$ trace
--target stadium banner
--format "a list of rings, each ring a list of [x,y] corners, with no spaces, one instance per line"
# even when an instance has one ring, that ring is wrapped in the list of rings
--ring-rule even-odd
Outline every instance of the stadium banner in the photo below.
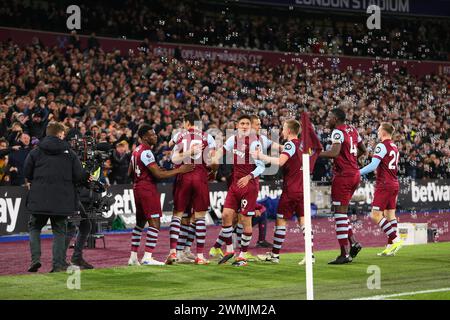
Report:
[[[417,211],[435,210],[450,211],[450,180],[415,180],[406,182],[401,182],[398,200],[398,209]],[[0,187],[0,236],[28,232],[29,215],[26,211],[25,204],[27,189],[23,187]],[[128,227],[134,227],[135,221],[135,205],[132,185],[112,185],[108,191],[115,200],[109,211],[104,214],[105,219],[111,220],[118,215],[122,217]],[[227,185],[223,183],[209,183],[211,211],[220,219],[221,212],[227,192]],[[161,194],[160,199],[164,214],[161,220],[163,226],[169,226],[173,205],[172,184],[159,184],[158,189]],[[261,182],[258,200],[264,199],[265,197],[276,198],[281,195],[281,185],[275,183]],[[355,194],[368,204],[372,202],[374,191],[374,182],[362,182]],[[316,187],[311,188],[312,202],[316,204],[318,208],[329,207],[329,201],[323,201],[330,198],[324,196],[326,187]],[[207,214],[207,224],[213,224],[212,217]]]
[[[245,2],[275,6],[301,7],[299,8],[337,11],[343,11],[366,12],[368,6],[373,5],[379,6],[383,13],[409,15],[411,15],[445,17],[450,17],[450,8],[447,0],[429,0],[425,1],[413,0],[241,0],[241,2]]]
[[[29,214],[25,214],[26,210],[25,205],[27,188],[22,187],[0,187],[0,235],[14,234],[28,231]]]
[[[177,49],[182,58],[187,60],[206,61],[217,61],[225,63],[252,63],[256,64],[262,61],[273,65],[292,64],[299,66],[302,70],[311,69],[326,69],[343,71],[351,69],[369,73],[374,72],[374,68],[391,73],[397,73],[404,69],[409,73],[416,76],[422,76],[431,74],[450,75],[450,62],[439,61],[424,61],[391,59],[385,58],[380,59],[364,57],[336,56],[311,54],[304,54],[289,52],[280,52],[214,47],[195,45],[187,45],[163,43],[151,43],[149,49],[141,47],[142,41],[98,37],[102,49],[107,52],[118,50],[124,55],[141,50],[151,50],[155,56],[174,57]],[[29,45],[39,39],[45,46],[63,48],[68,45],[70,34],[37,31],[0,27],[0,41],[11,39],[20,45]],[[86,49],[88,36],[80,36],[81,47]]]
[[[450,210],[450,180],[413,180],[402,182],[400,182],[400,189],[397,202],[397,210],[404,210],[418,211],[427,210]],[[371,204],[375,190],[375,186],[374,182],[362,182],[355,192],[354,197],[360,196],[364,200],[366,204]]]

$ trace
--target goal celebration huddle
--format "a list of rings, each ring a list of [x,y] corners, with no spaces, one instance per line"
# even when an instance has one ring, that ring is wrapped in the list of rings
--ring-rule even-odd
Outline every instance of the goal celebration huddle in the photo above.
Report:
[[[165,170],[159,167],[152,151],[158,138],[151,125],[143,123],[138,130],[140,144],[133,153],[128,172],[133,180],[133,189],[136,206],[136,223],[131,236],[131,252],[128,265],[159,265],[181,263],[209,264],[212,258],[219,264],[231,263],[235,266],[245,266],[254,258],[248,251],[253,234],[253,221],[259,210],[257,202],[260,176],[282,170],[282,191],[277,210],[272,250],[264,255],[258,255],[256,259],[270,263],[280,263],[280,256],[287,233],[287,222],[296,216],[299,226],[305,236],[304,213],[303,171],[302,154],[309,154],[311,173],[317,156],[333,160],[333,175],[331,189],[332,210],[340,254],[328,264],[344,264],[352,262],[362,248],[348,218],[349,204],[362,176],[376,170],[375,194],[372,203],[371,218],[386,235],[387,246],[378,256],[392,256],[402,247],[403,242],[397,235],[397,222],[395,214],[399,185],[397,177],[399,152],[392,138],[394,126],[386,121],[380,124],[378,130],[378,141],[370,163],[363,167],[359,166],[368,153],[364,144],[364,137],[359,134],[357,128],[347,124],[345,112],[338,107],[329,111],[328,124],[331,134],[331,148],[324,151],[306,112],[302,114],[301,121],[290,119],[282,122],[281,134],[283,142],[273,141],[260,132],[261,122],[258,116],[242,114],[238,117],[233,134],[228,134],[221,147],[210,133],[202,131],[200,118],[194,114],[187,114],[183,120],[183,128],[173,136],[170,142],[173,169]],[[204,248],[207,229],[205,218],[210,206],[208,182],[216,173],[223,161],[232,165],[232,172],[228,184],[228,190],[222,213],[222,226],[213,248]],[[165,261],[158,261],[152,255],[157,245],[162,212],[157,184],[158,179],[175,178],[173,186],[173,213],[170,225],[170,250]],[[142,236],[145,236],[145,252],[142,258],[137,258]],[[298,264],[305,265],[305,256]],[[237,241],[232,240],[235,232]],[[195,241],[195,250],[191,248]],[[312,252],[312,263],[315,259]]]

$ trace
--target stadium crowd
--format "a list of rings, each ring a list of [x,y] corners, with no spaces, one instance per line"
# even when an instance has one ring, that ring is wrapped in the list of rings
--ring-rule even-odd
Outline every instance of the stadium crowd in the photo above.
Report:
[[[24,185],[22,169],[26,155],[43,137],[47,123],[53,120],[61,121],[70,129],[69,136],[90,134],[96,137],[102,150],[114,150],[104,169],[110,184],[129,182],[126,172],[130,156],[137,143],[136,130],[144,121],[152,124],[159,138],[155,152],[159,164],[166,169],[171,168],[169,141],[175,129],[181,127],[181,119],[184,114],[192,112],[200,115],[205,129],[233,129],[233,121],[242,113],[256,113],[261,117],[262,127],[270,132],[279,127],[283,119],[299,116],[301,110],[308,110],[323,145],[328,143],[329,130],[325,127],[328,111],[338,105],[345,108],[348,121],[357,127],[370,150],[375,146],[377,127],[381,121],[391,121],[397,129],[394,138],[401,152],[400,176],[418,179],[427,178],[450,178],[450,135],[448,85],[448,77],[435,75],[421,79],[405,74],[364,74],[357,71],[338,71],[314,69],[301,72],[293,65],[231,65],[218,62],[177,60],[173,57],[156,57],[149,51],[137,50],[124,57],[118,52],[105,53],[100,48],[81,51],[71,44],[63,51],[53,48],[45,48],[36,41],[23,49],[11,41],[0,44],[0,137],[0,180],[3,185]],[[326,180],[330,177],[330,164],[326,159],[316,165],[315,179]],[[219,175],[219,181],[226,178]]]
[[[82,15],[82,28],[80,33],[138,39],[146,38],[150,41],[189,43],[204,45],[234,47],[250,49],[308,52],[319,54],[339,54],[361,56],[372,56],[424,60],[449,60],[448,49],[450,45],[449,20],[427,18],[413,19],[383,16],[383,28],[367,33],[366,15],[329,15],[325,13],[303,12],[293,7],[284,9],[272,7],[269,11],[265,6],[253,6],[247,7],[240,3],[221,1],[213,2],[188,0],[184,1],[166,0],[151,1],[137,0],[114,1],[78,1]],[[66,23],[68,16],[65,9],[73,3],[69,1],[48,2],[44,1],[5,0],[0,9],[0,25],[14,27],[67,32]]]

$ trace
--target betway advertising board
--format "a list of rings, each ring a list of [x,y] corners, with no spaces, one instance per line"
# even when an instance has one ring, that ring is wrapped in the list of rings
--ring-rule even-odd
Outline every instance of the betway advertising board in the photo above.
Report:
[[[398,200],[398,209],[419,211],[424,210],[450,210],[450,180],[430,180],[428,181],[412,181],[401,184]],[[29,214],[25,207],[25,202],[27,190],[21,187],[0,187],[0,236],[28,232]],[[135,204],[132,185],[114,185],[108,189],[115,201],[108,212],[104,212],[104,217],[111,220],[119,214],[124,220],[128,227],[134,226],[135,220]],[[226,183],[210,183],[210,202],[211,208],[217,216],[221,218],[221,209],[224,203],[227,192]],[[158,188],[161,194],[160,199],[164,214],[162,220],[162,226],[169,224],[173,205],[172,186],[168,184],[159,184]],[[268,183],[261,183],[258,199],[268,197],[275,198],[281,195],[281,190],[279,185]],[[370,182],[363,182],[354,194],[363,197],[368,205],[372,202],[375,186]],[[208,215],[206,223],[212,223],[212,219]],[[312,199],[316,198],[312,187]]]

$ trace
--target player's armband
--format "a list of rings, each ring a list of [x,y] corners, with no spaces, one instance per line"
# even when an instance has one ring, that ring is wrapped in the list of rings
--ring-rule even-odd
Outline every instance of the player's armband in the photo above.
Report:
[[[387,150],[384,144],[383,143],[380,143],[375,147],[375,151],[373,157],[378,159],[381,160],[382,160],[387,153]]]
[[[151,150],[146,150],[141,153],[141,157],[140,158],[143,164],[146,166],[155,162],[155,158]]]
[[[337,129],[334,129],[331,135],[331,140],[334,145],[334,143],[338,143],[342,144],[344,141],[344,135],[342,131]]]
[[[295,144],[290,141],[289,141],[285,143],[283,149],[281,153],[284,154],[286,154],[289,158],[293,156],[294,155],[296,151],[296,147]]]

